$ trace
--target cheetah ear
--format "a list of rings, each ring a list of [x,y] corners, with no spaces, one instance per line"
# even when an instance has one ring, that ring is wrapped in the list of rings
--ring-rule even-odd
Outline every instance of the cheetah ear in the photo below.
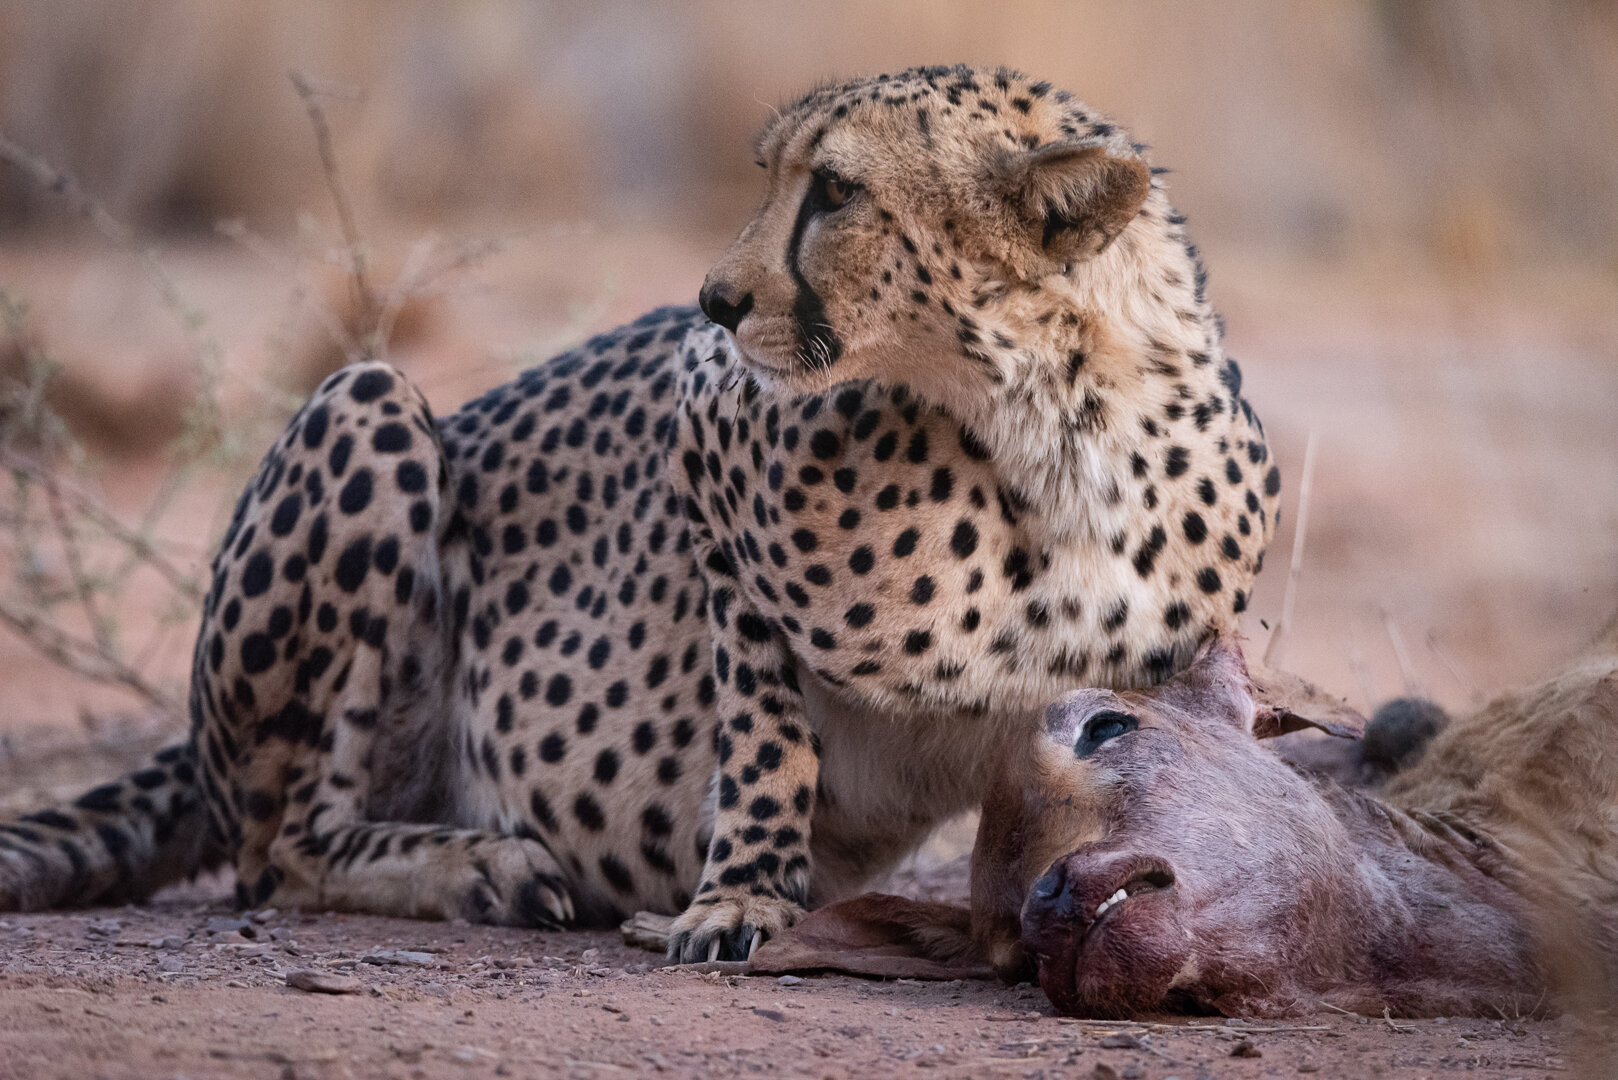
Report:
[[[1019,269],[1049,273],[1049,263],[1068,264],[1101,253],[1137,214],[1150,191],[1150,170],[1142,161],[1114,156],[1101,146],[1053,143],[1028,151],[1008,154],[994,165],[989,184],[1004,200],[1025,240],[1038,254]]]

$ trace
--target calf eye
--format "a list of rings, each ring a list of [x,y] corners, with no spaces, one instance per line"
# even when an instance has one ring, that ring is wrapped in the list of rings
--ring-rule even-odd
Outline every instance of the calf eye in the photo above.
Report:
[[[849,182],[826,170],[816,170],[811,176],[810,197],[815,209],[828,212],[837,210],[843,207],[859,188],[859,185]]]
[[[1089,717],[1084,724],[1074,748],[1075,756],[1082,759],[1093,754],[1107,741],[1136,730],[1139,725],[1137,716],[1113,710],[1102,710]]]

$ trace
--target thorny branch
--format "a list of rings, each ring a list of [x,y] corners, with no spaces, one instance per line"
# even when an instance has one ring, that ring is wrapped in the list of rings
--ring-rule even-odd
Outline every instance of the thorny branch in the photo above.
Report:
[[[329,125],[320,99],[333,93],[332,87],[318,86],[310,77],[300,71],[291,71],[289,76],[306,109],[315,135],[324,178],[335,205],[347,254],[351,281],[364,325],[376,327],[377,297],[370,285],[365,251],[350,201],[342,181]],[[365,345],[367,355],[378,353],[380,343],[374,335]]]
[[[194,610],[203,593],[195,578],[158,549],[154,535],[176,495],[184,489],[206,457],[219,447],[224,428],[218,397],[222,350],[205,332],[206,316],[188,302],[153,250],[141,247],[135,234],[71,177],[0,133],[0,158],[24,172],[119,249],[136,253],[163,306],[174,315],[191,346],[199,378],[198,392],[185,404],[183,429],[172,449],[173,465],[146,507],[138,527],[125,526],[95,493],[68,478],[71,472],[87,472],[83,451],[46,401],[46,387],[56,368],[27,337],[25,305],[0,293],[0,319],[23,368],[21,385],[6,386],[0,414],[0,464],[10,476],[12,504],[0,518],[11,535],[16,589],[0,598],[0,621],[53,662],[93,681],[121,686],[167,714],[179,714],[179,699],[124,658],[108,607],[117,608],[130,573],[142,566],[152,567],[178,599]],[[65,566],[66,588],[53,587],[42,567],[47,546],[55,548]],[[121,562],[109,571],[95,568],[89,549],[108,541],[123,554]],[[90,630],[82,635],[69,629],[58,607],[65,602],[75,606]],[[33,492],[42,495],[44,519],[33,510]]]
[[[46,400],[46,388],[55,368],[26,334],[26,306],[0,292],[0,326],[25,364],[22,382],[0,387],[0,468],[10,477],[9,503],[0,506],[0,529],[10,536],[11,589],[0,593],[0,621],[51,661],[92,681],[121,686],[170,715],[180,713],[179,697],[141,673],[174,627],[159,626],[131,661],[124,656],[113,615],[124,598],[124,587],[134,570],[150,567],[168,587],[168,610],[183,618],[199,608],[205,593],[201,550],[181,550],[155,539],[176,499],[205,467],[233,471],[241,452],[239,428],[225,425],[219,396],[223,350],[206,332],[206,315],[188,302],[156,253],[73,177],[0,133],[0,156],[57,198],[115,247],[137,255],[163,306],[176,318],[191,347],[198,375],[198,392],[184,407],[182,432],[170,449],[171,463],[133,526],[125,523],[93,489],[82,449]],[[295,282],[298,300],[305,303],[349,362],[383,356],[400,313],[409,302],[444,292],[444,281],[476,266],[505,248],[504,238],[447,243],[433,236],[419,241],[385,292],[374,287],[366,248],[341,173],[323,99],[361,96],[293,71],[289,76],[309,116],[326,185],[337,211],[347,283],[356,301],[355,320],[349,323],[309,296],[299,259],[281,256],[242,222],[220,222],[218,230]],[[284,405],[268,386],[251,383],[259,399]],[[77,610],[89,633],[70,629],[77,621],[59,608],[65,604]],[[60,559],[65,583],[47,571],[53,559]],[[120,556],[100,567],[109,548]]]
[[[158,548],[150,536],[130,529],[117,519],[98,498],[59,476],[47,465],[10,447],[0,445],[0,463],[15,476],[22,475],[45,487],[48,483],[71,512],[80,516],[161,575],[171,587],[190,603],[199,604],[204,594],[195,576],[182,570]]]
[[[165,713],[176,716],[182,715],[179,700],[172,694],[155,685],[116,656],[103,651],[97,646],[74,637],[40,613],[29,610],[0,597],[0,620],[58,665],[99,682],[123,686]]]

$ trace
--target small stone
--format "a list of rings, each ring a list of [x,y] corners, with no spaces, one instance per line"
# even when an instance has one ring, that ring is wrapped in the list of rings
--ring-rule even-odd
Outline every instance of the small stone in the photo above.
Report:
[[[247,944],[249,939],[238,931],[232,930],[217,934],[214,938],[215,943],[220,944],[232,945]]]
[[[158,968],[160,972],[171,973],[176,973],[184,970],[184,962],[178,956],[165,956],[159,963]]]
[[[1140,1040],[1134,1035],[1120,1032],[1107,1035],[1100,1039],[1098,1045],[1103,1048],[1110,1049],[1141,1049]]]
[[[785,1022],[787,1018],[784,1013],[777,1010],[759,1007],[754,1007],[752,1011],[756,1015],[778,1022]]]
[[[1230,1050],[1230,1056],[1237,1058],[1259,1058],[1263,1056],[1261,1052],[1250,1039],[1242,1039]]]
[[[1119,1074],[1111,1065],[1103,1062],[1097,1062],[1094,1067],[1091,1074],[1092,1080],[1118,1080]]]
[[[267,923],[278,915],[278,910],[272,907],[249,913],[248,918],[253,922],[260,924]]]
[[[311,993],[336,994],[350,994],[359,993],[362,989],[362,983],[351,977],[310,970],[300,970],[287,973],[285,979],[286,985],[291,988]]]
[[[1125,1065],[1120,1074],[1123,1080],[1139,1080],[1146,1074],[1140,1066],[1130,1063]]]
[[[362,955],[359,959],[366,964],[431,967],[437,966],[437,962],[433,954],[409,950],[380,950]]]
[[[1305,1062],[1297,1066],[1298,1073],[1314,1073],[1319,1071],[1319,1066],[1313,1063]]]
[[[120,933],[122,928],[121,922],[116,919],[94,920],[87,926],[87,933],[93,936],[113,937]]]
[[[780,976],[777,980],[778,984],[784,986],[798,986],[805,981],[800,977],[788,974]]]
[[[233,916],[211,916],[205,921],[204,929],[207,934],[222,934],[234,931],[243,934],[244,937],[251,936],[253,932],[251,924],[247,919]]]
[[[268,933],[271,940],[275,942],[287,941],[293,938],[293,932],[290,928],[280,927],[269,929]]]

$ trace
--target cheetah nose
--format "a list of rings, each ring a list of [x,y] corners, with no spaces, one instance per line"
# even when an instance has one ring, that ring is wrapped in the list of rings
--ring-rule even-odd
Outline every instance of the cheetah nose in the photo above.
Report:
[[[739,289],[727,282],[706,282],[699,295],[699,303],[705,315],[713,322],[734,333],[742,320],[753,309],[754,299],[750,292],[738,297]]]

